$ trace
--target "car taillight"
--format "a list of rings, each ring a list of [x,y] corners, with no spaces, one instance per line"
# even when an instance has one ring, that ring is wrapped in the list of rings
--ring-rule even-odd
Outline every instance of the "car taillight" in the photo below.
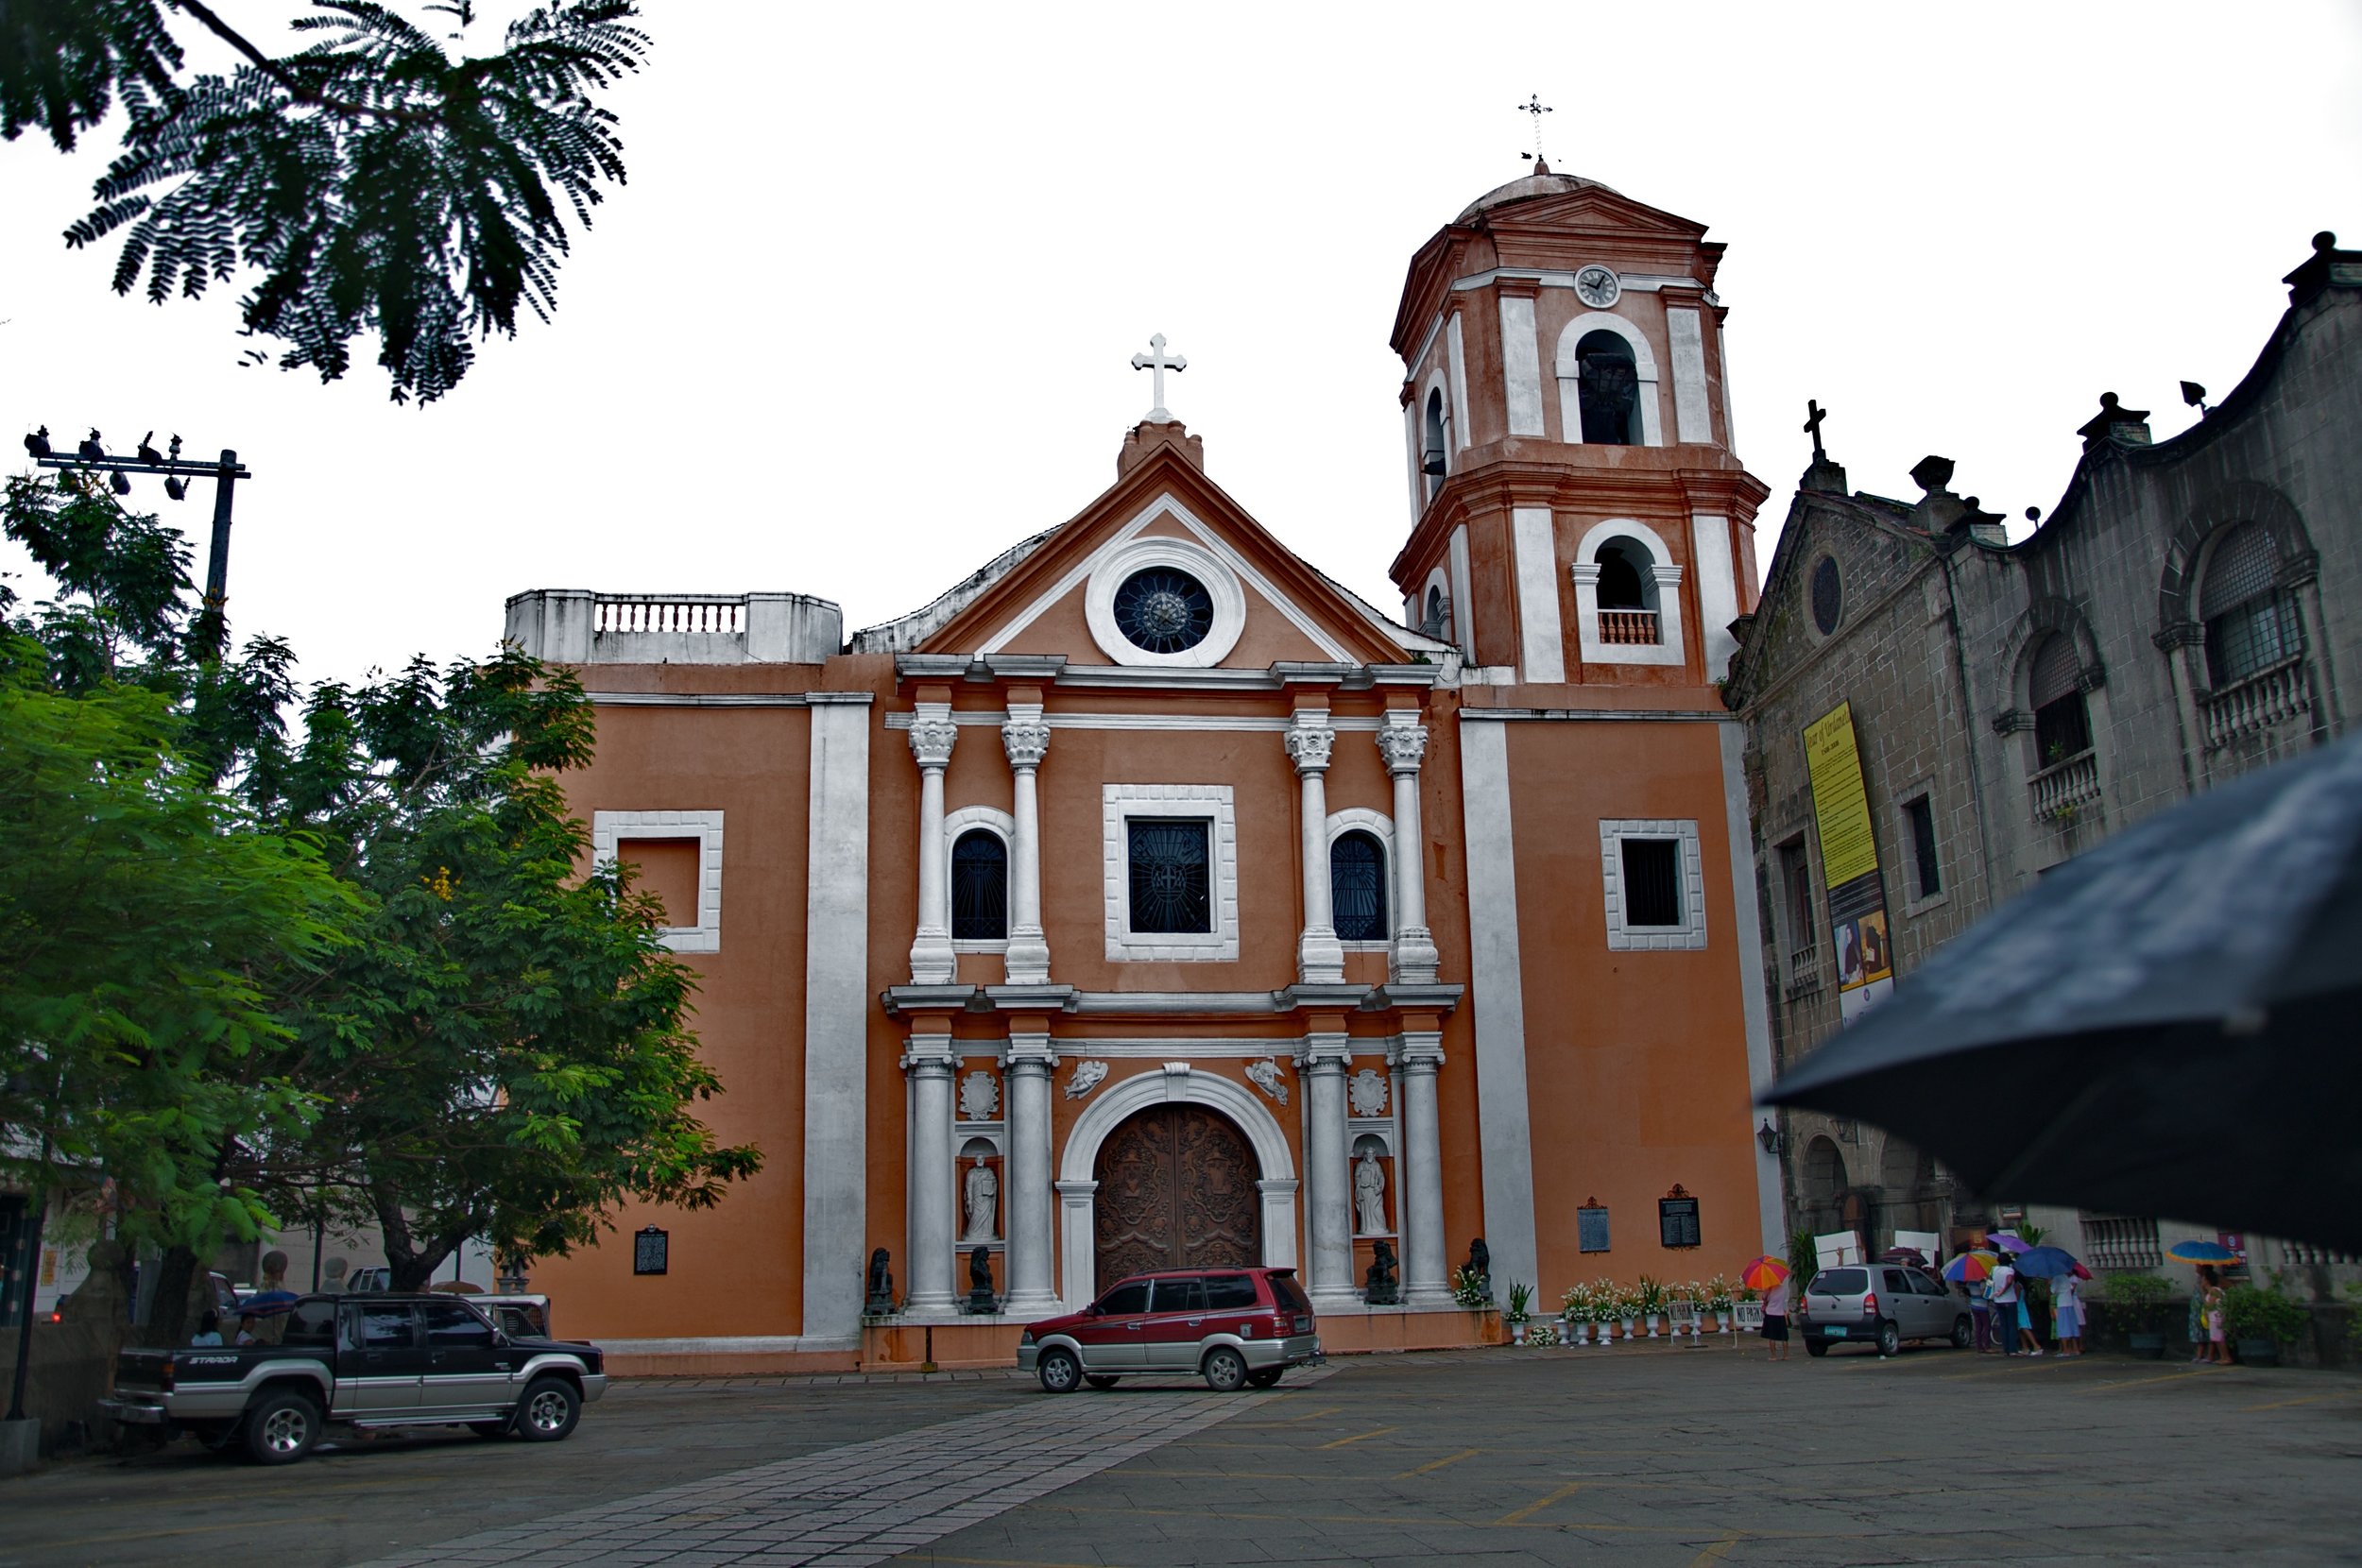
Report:
[[[163,1365],[160,1375],[160,1386],[163,1391],[170,1392],[175,1389],[176,1364],[172,1359],[168,1358]]]
[[[1878,1313],[1878,1299],[1874,1291],[1864,1294],[1862,1307],[1862,1315],[1865,1319],[1875,1318]]]

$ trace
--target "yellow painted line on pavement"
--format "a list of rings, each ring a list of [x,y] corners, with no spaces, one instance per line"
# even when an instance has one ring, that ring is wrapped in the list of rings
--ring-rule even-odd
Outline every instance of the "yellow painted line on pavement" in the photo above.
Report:
[[[1338,1413],[1343,1407],[1332,1406],[1311,1411],[1294,1418],[1288,1418],[1287,1422],[1274,1424],[1296,1423]]]
[[[1399,1430],[1399,1425],[1389,1425],[1353,1436],[1333,1440],[1317,1446],[1323,1450],[1336,1449]]]
[[[2335,1399],[2352,1397],[2358,1393],[2362,1393],[2362,1389],[2343,1389],[2316,1395],[2258,1404],[2238,1407],[2241,1412],[2264,1411],[2313,1404]]]
[[[1540,1499],[1494,1522],[1497,1526],[1521,1525],[1532,1515],[1572,1495],[1582,1488],[1583,1482],[1577,1481],[1567,1483]]]
[[[2177,1372],[2149,1377],[2105,1383],[2076,1390],[2086,1394],[2189,1379],[2200,1375],[2192,1372]]]
[[[1691,1568],[1702,1568],[1705,1565],[1720,1560],[1737,1544],[1740,1538],[1737,1533],[1726,1535],[1720,1540],[1706,1547],[1692,1559]]]
[[[1434,1472],[1479,1454],[1481,1449],[1471,1448],[1450,1456],[1431,1461],[1396,1474],[1394,1479],[1403,1479]]]

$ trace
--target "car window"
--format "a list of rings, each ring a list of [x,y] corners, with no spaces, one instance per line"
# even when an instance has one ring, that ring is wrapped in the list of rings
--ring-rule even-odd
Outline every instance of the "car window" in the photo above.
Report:
[[[548,1338],[548,1332],[542,1318],[540,1306],[536,1303],[502,1304],[496,1308],[504,1330],[516,1338]]]
[[[412,1314],[407,1305],[366,1306],[360,1313],[362,1348],[368,1350],[408,1349],[413,1347]]]
[[[1206,1280],[1207,1305],[1211,1311],[1251,1307],[1257,1304],[1257,1296],[1251,1277],[1243,1275],[1214,1275]]]
[[[1949,1295],[1950,1291],[1945,1285],[1923,1271],[1914,1271],[1908,1276],[1916,1289],[1924,1294],[1940,1297]]]
[[[1293,1313],[1309,1313],[1312,1308],[1292,1274],[1275,1272],[1267,1277],[1275,1301],[1284,1309]]]
[[[280,1343],[288,1346],[330,1347],[334,1343],[335,1306],[332,1301],[308,1301],[297,1304]]]
[[[1822,1270],[1808,1287],[1811,1294],[1846,1296],[1862,1294],[1868,1287],[1867,1270],[1859,1268],[1840,1268]]]
[[[1911,1293],[1911,1287],[1901,1269],[1888,1269],[1882,1270],[1883,1280],[1882,1288],[1891,1294],[1905,1294]]]
[[[1207,1305],[1206,1283],[1201,1277],[1160,1279],[1155,1282],[1153,1302],[1155,1311],[1161,1312],[1205,1311]]]
[[[491,1326],[468,1306],[456,1302],[430,1302],[422,1307],[429,1345],[436,1349],[484,1349],[492,1346],[494,1336]]]
[[[1097,1310],[1104,1315],[1121,1315],[1146,1312],[1148,1306],[1149,1284],[1145,1280],[1120,1285],[1107,1292],[1097,1304]]]

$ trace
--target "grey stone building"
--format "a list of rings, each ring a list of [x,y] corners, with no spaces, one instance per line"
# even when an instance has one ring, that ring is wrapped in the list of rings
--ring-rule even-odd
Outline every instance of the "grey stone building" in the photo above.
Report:
[[[2145,414],[2104,396],[2060,503],[2028,537],[2008,543],[2001,520],[1951,491],[1951,462],[1929,456],[1913,470],[1915,503],[1856,492],[1819,446],[1789,510],[1756,614],[1738,622],[1725,701],[1743,715],[1775,1061],[1807,1053],[1840,1024],[1840,990],[1857,991],[1883,958],[1900,975],[1989,908],[2101,837],[2214,782],[2342,733],[2362,679],[2362,257],[2324,234],[2287,281],[2291,304],[2242,383],[2182,435],[2152,443]],[[1901,1230],[1961,1231],[1994,1218],[1919,1151],[1872,1128],[1801,1111],[1766,1122],[1765,1139],[1782,1148],[1791,1228],[1857,1232],[1874,1250]],[[1876,878],[1829,896],[1823,848],[1859,866],[1858,831],[1824,846],[1832,802],[1817,802],[1804,736],[1848,705]],[[2185,1228],[2134,1216],[2033,1215],[2097,1266],[2142,1267]],[[1841,717],[1821,727],[1823,796],[1839,775],[1824,742],[1846,732]]]

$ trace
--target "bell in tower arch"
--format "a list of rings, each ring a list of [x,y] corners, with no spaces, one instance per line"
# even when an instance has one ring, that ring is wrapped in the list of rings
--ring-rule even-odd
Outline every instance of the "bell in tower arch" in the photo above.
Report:
[[[1630,345],[1616,332],[1600,330],[1587,333],[1577,346],[1578,374],[1583,442],[1600,445],[1638,445],[1642,440],[1637,415],[1638,374]]]

